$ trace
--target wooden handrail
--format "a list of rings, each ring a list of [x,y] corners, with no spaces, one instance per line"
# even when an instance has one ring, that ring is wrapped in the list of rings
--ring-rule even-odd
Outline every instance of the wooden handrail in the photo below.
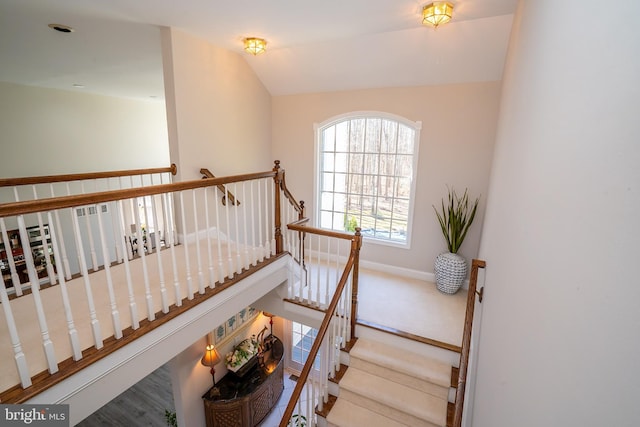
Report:
[[[223,194],[227,194],[232,206],[240,205],[240,201],[236,201],[236,199],[232,192],[226,190],[226,187],[223,185],[218,185],[217,187]],[[203,179],[217,178],[206,168],[200,168],[200,172],[203,176],[204,174]],[[226,196],[222,196],[222,204],[226,207]]]
[[[304,214],[304,201],[297,202],[289,190],[286,185],[285,172],[286,171],[282,170],[282,175],[280,185],[283,192],[285,196],[289,201],[299,214],[300,220]],[[276,161],[279,168],[279,161]]]
[[[352,240],[350,255],[331,301],[327,309],[324,317],[305,363],[284,413],[279,425],[279,427],[287,427],[288,423],[292,416],[296,403],[299,399],[303,388],[307,380],[327,331],[347,282],[351,270],[356,266],[362,241],[360,228],[357,228]]]
[[[0,187],[38,184],[49,183],[73,181],[95,179],[110,178],[126,176],[135,176],[139,175],[163,173],[169,172],[175,176],[177,172],[177,166],[173,163],[170,167],[154,168],[113,171],[97,172],[70,174],[53,175],[29,177],[13,178],[4,178],[0,179]]]
[[[461,427],[464,403],[464,399],[469,359],[472,330],[475,305],[476,294],[481,295],[483,294],[477,291],[477,286],[478,272],[479,268],[485,268],[486,262],[482,260],[474,259],[472,263],[467,300],[462,346],[458,376],[458,380],[456,392],[454,418],[453,427]]]
[[[100,192],[85,194],[25,201],[0,204],[0,217],[4,217],[32,213],[103,203],[119,200],[200,188],[263,178],[270,178],[274,176],[274,171],[263,172],[200,180],[185,181],[169,184],[164,184],[144,187]]]
[[[347,240],[352,240],[354,235],[348,233],[340,232],[318,228],[305,226],[304,224],[310,220],[307,217],[302,219],[294,222],[287,225],[290,230],[310,233],[323,236],[337,238]]]

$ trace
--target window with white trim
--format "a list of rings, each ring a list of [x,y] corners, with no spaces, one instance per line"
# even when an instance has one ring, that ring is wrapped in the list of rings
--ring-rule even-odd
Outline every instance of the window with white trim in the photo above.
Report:
[[[406,247],[410,245],[411,226],[420,126],[421,122],[411,122],[395,115],[374,112],[370,113],[354,113],[334,118],[317,127],[317,211],[318,225],[323,228],[341,231],[353,231],[360,226],[364,237],[378,241]]]

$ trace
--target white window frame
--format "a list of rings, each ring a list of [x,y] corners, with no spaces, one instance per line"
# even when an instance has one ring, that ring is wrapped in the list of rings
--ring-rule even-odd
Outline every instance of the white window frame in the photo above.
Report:
[[[420,133],[422,125],[421,121],[411,121],[403,117],[390,113],[375,111],[358,111],[347,113],[332,117],[321,123],[314,123],[315,145],[314,195],[315,205],[315,225],[321,228],[320,214],[321,216],[321,205],[320,198],[322,193],[320,176],[322,165],[321,146],[323,130],[327,128],[348,120],[375,118],[391,120],[412,128],[414,131],[414,146],[411,182],[407,220],[407,237],[405,242],[401,242],[368,236],[363,234],[363,238],[369,242],[389,246],[407,249],[411,248],[416,188],[417,168],[418,164],[419,152]]]

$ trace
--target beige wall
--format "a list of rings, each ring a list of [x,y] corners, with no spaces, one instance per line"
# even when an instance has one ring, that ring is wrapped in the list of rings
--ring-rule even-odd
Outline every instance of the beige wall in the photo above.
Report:
[[[638,263],[640,195],[640,93],[637,86],[640,73],[640,39],[636,17],[640,16],[640,1],[617,2],[616,20],[602,20],[602,12],[577,0],[561,1],[521,2],[515,19],[504,78],[503,96],[480,256],[487,261],[485,297],[483,301],[473,419],[473,427],[519,427],[564,426],[568,427],[637,426],[640,418],[640,372],[635,365],[640,356],[640,325]]]
[[[13,177],[165,166],[169,166],[169,156],[165,110],[163,101],[126,99],[4,83],[0,83],[0,177]]]
[[[433,272],[433,263],[437,254],[447,249],[431,204],[439,204],[442,197],[446,197],[446,185],[462,190],[468,186],[471,195],[482,195],[480,211],[459,253],[469,258],[477,255],[497,121],[500,86],[498,82],[473,84],[421,87],[378,89],[273,97],[273,157],[280,159],[287,173],[288,185],[296,198],[305,200],[308,216],[314,217],[314,160],[315,146],[313,125],[337,115],[353,111],[381,111],[402,116],[412,121],[422,121],[412,245],[410,250],[394,248],[365,242],[362,255],[365,260],[428,273]]]
[[[200,179],[199,169],[204,166],[217,176],[268,170],[272,168],[271,147],[271,97],[244,59],[240,55],[215,46],[204,40],[172,28],[162,28],[163,56],[170,142],[172,160],[179,165],[180,179]]]

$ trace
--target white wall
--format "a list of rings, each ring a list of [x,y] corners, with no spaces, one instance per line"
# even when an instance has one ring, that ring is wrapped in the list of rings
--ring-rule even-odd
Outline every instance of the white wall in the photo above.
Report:
[[[413,121],[422,121],[416,191],[413,237],[410,250],[394,248],[364,242],[361,259],[425,273],[433,273],[433,263],[438,253],[446,251],[446,244],[432,207],[447,196],[447,184],[461,191],[468,187],[471,196],[482,195],[480,209],[460,252],[467,259],[477,256],[498,112],[500,86],[498,82],[482,83],[438,86],[376,89],[273,97],[273,157],[280,159],[287,174],[287,183],[295,197],[305,201],[307,216],[314,217],[314,158],[315,146],[313,125],[337,115],[355,111],[380,111],[395,114]]]
[[[217,176],[263,171],[272,169],[271,146],[271,96],[246,62],[240,55],[213,45],[208,42],[174,28],[163,28],[161,32],[162,38],[165,86],[172,161],[176,163],[181,180],[200,179],[199,168],[206,167]]]
[[[169,166],[169,155],[165,107],[163,101],[153,100],[149,101],[119,98],[4,83],[0,83],[0,177],[11,177]]]
[[[640,309],[640,288],[637,274],[640,200],[640,88],[640,36],[637,25],[640,3],[630,0],[615,3],[613,16],[607,13],[594,1],[569,0],[561,2],[544,0],[519,4],[507,61],[496,146],[480,255],[487,263],[485,295],[479,345],[478,371],[473,418],[473,427],[606,426],[636,426],[640,417],[640,372],[635,365],[640,356]]]

